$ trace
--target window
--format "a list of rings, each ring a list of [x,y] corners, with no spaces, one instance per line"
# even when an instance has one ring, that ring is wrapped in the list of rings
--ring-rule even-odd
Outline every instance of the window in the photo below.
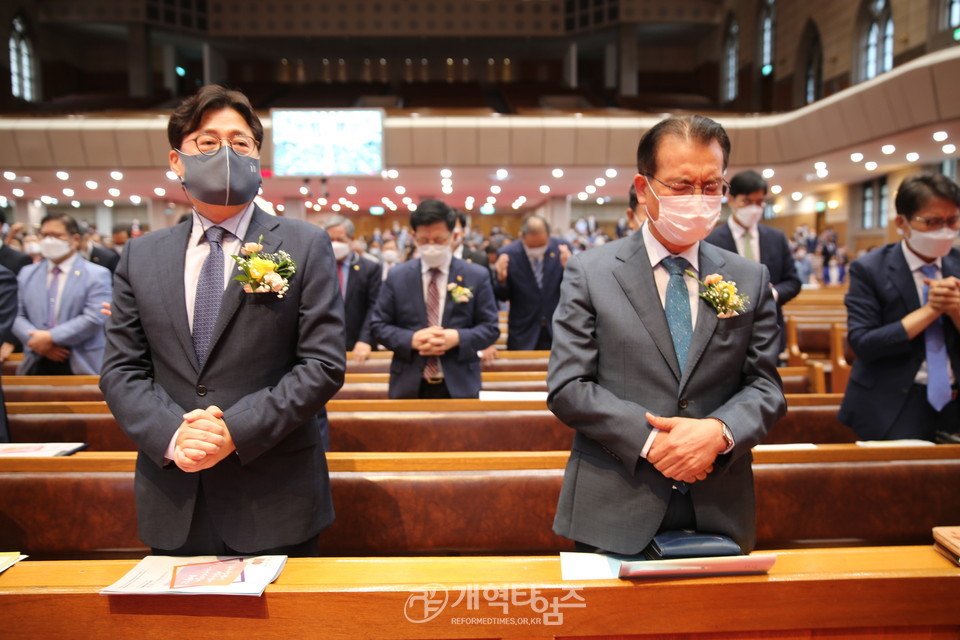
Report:
[[[889,202],[888,186],[884,177],[862,184],[862,191],[861,229],[866,230],[887,228],[887,217]]]
[[[766,0],[763,4],[761,16],[761,36],[760,43],[761,47],[760,56],[760,67],[761,75],[765,76],[769,76],[773,74],[774,66],[774,0]]]
[[[863,191],[861,224],[861,228],[866,229],[872,229],[874,226],[874,211],[875,207],[874,200],[874,187],[873,183],[868,183],[863,186]]]
[[[810,38],[807,50],[807,59],[805,73],[804,104],[811,104],[822,97],[822,62],[823,58],[822,47],[818,33],[814,31]]]
[[[21,17],[17,16],[12,20],[9,42],[10,76],[11,80],[11,92],[13,96],[31,102],[36,101],[36,93],[34,89],[34,65],[32,45],[29,40],[25,23]]]
[[[738,72],[739,28],[735,20],[731,18],[728,26],[724,45],[723,66],[722,97],[727,102],[731,102],[736,99],[738,86]]]
[[[863,47],[861,55],[861,80],[869,80],[884,72],[891,70],[893,66],[894,28],[890,7],[887,0],[869,0],[863,13]]]
[[[960,28],[960,0],[946,0],[945,5],[946,20],[945,22],[948,29],[955,29]]]

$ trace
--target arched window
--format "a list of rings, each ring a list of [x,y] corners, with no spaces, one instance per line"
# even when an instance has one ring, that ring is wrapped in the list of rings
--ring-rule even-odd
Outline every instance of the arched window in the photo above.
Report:
[[[760,65],[761,75],[765,76],[769,76],[773,74],[774,66],[774,6],[775,0],[764,0],[761,12],[760,27],[761,31],[760,46]]]
[[[724,45],[722,85],[722,97],[725,102],[730,102],[736,99],[738,86],[738,74],[739,28],[735,19],[731,18],[728,26]]]
[[[818,100],[822,97],[822,46],[820,40],[819,35],[815,33],[809,45],[807,61],[805,72],[805,104],[810,104]]]
[[[13,96],[32,103],[36,98],[36,93],[34,89],[34,68],[33,49],[28,36],[25,21],[18,15],[12,20],[9,42],[9,49],[11,92]]]
[[[946,24],[949,29],[955,29],[960,27],[960,0],[946,0],[945,4],[946,6]]]
[[[863,34],[861,61],[861,70],[862,80],[868,80],[875,77],[881,73],[891,70],[893,66],[894,28],[890,6],[888,0],[868,0],[866,11],[862,12],[863,18]]]

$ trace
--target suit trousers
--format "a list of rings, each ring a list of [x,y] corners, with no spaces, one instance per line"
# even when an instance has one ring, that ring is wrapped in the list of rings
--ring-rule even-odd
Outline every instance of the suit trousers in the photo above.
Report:
[[[696,518],[691,496],[689,491],[682,493],[677,490],[673,490],[663,519],[657,531],[658,534],[668,531],[688,530],[695,531],[697,527]],[[575,545],[577,552],[606,554],[613,553],[584,543],[576,541]]]
[[[955,396],[939,413],[932,407],[927,398],[927,389],[925,385],[913,384],[908,392],[907,398],[900,413],[894,421],[890,432],[884,438],[888,440],[901,439],[919,439],[935,441],[935,435],[937,431],[944,431],[950,433],[957,433],[960,429],[960,405]]]
[[[299,543],[255,551],[241,552],[230,548],[221,538],[210,517],[201,481],[198,490],[190,530],[184,544],[175,549],[152,549],[153,555],[181,556],[191,556],[210,555],[221,556],[286,555],[290,557],[319,557],[318,540],[319,534]]]

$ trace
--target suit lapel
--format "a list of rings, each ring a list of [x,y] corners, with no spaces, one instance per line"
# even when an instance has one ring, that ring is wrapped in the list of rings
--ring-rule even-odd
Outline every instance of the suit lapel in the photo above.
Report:
[[[907,311],[917,310],[921,304],[913,275],[903,255],[901,246],[896,244],[891,247],[891,251],[887,261],[888,278],[892,285],[897,290],[904,301]]]
[[[155,264],[159,265],[161,285],[158,289],[169,293],[169,297],[163,300],[162,304],[168,315],[175,334],[188,360],[195,370],[199,370],[191,335],[185,301],[184,270],[187,245],[192,227],[192,222],[173,226],[170,231],[171,237],[170,242],[158,243],[154,260]]]
[[[681,379],[681,373],[664,311],[662,306],[648,255],[644,246],[641,233],[635,233],[629,240],[622,243],[622,247],[616,257],[621,263],[613,269],[613,274],[618,283],[677,380]]]
[[[406,291],[414,291],[410,298],[416,307],[415,312],[419,320],[418,325],[420,328],[429,326],[426,310],[426,301],[424,295],[422,263],[419,258],[413,261],[415,268],[410,270],[409,279],[406,287]]]
[[[685,370],[681,380],[680,388],[681,392],[704,352],[718,324],[717,311],[703,299],[698,297],[697,319],[688,352]],[[715,250],[713,246],[705,242],[701,242],[699,252],[699,279],[702,281],[706,275],[722,272],[725,261],[719,251]]]
[[[85,271],[82,256],[77,255],[70,270],[63,273],[64,282],[59,305],[57,312],[56,323],[59,325],[77,315],[74,308],[74,303],[78,295],[85,291],[86,287],[83,286],[82,281]]]
[[[275,295],[271,293],[263,294],[246,294],[241,285],[231,279],[224,292],[210,344],[210,353],[212,353],[218,341],[241,305],[245,295]],[[259,241],[262,246],[262,253],[276,253],[280,248],[282,241],[273,231],[277,225],[274,220],[255,206],[248,229],[242,241],[243,243]],[[233,258],[229,255],[225,255],[223,259],[233,262]]]

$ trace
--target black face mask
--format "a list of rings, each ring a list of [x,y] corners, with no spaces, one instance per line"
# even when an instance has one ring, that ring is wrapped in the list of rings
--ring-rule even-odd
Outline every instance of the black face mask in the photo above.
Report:
[[[187,192],[196,200],[206,204],[223,206],[242,205],[251,202],[257,195],[261,182],[259,158],[242,156],[226,146],[222,146],[214,155],[188,155],[177,150],[184,167],[184,177],[180,180]]]

